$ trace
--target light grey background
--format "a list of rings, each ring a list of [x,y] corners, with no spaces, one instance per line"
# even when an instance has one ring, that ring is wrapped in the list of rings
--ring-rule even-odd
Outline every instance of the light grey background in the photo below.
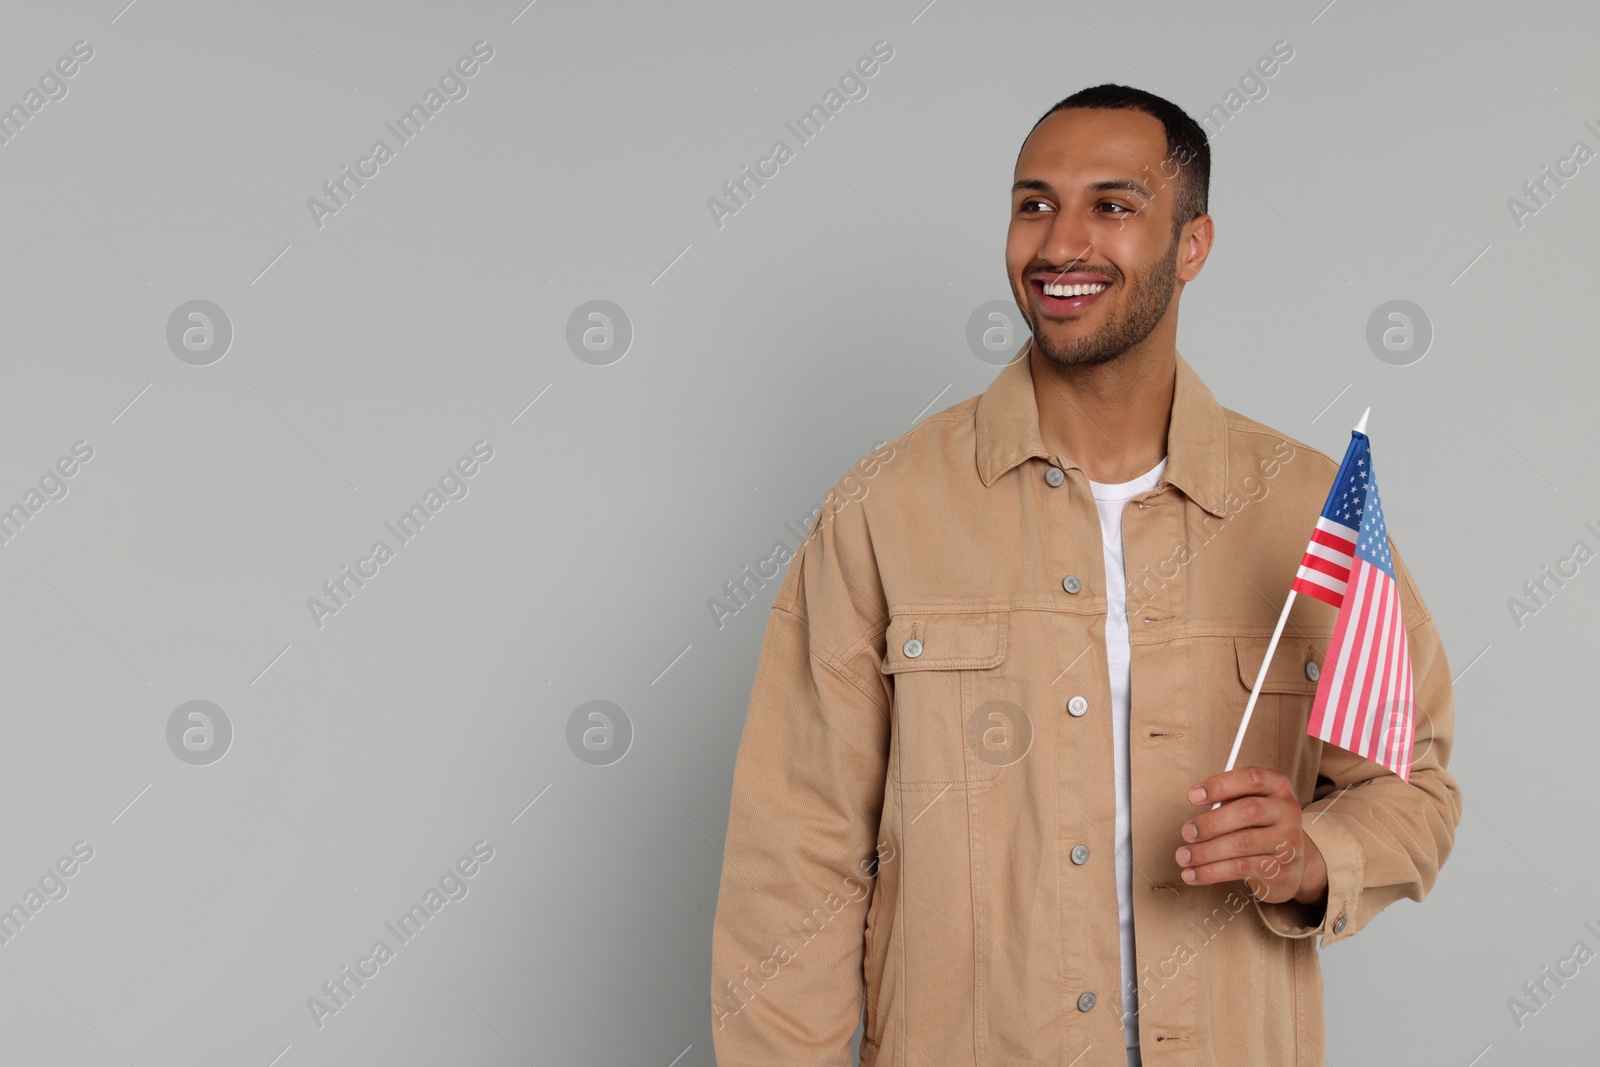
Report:
[[[11,507],[79,440],[94,454],[0,551],[0,659],[5,695],[0,907],[17,903],[80,840],[94,853],[0,950],[0,1062],[22,1064],[710,1064],[709,949],[732,767],[774,582],[719,630],[707,602],[808,518],[830,484],[877,442],[984,388],[995,373],[964,340],[973,308],[1009,295],[1001,262],[1011,169],[1021,138],[1050,103],[1103,80],[1155,89],[1199,116],[1283,39],[1295,54],[1213,138],[1216,251],[1184,299],[1180,347],[1223,402],[1335,454],[1368,404],[1391,525],[1441,626],[1458,683],[1457,773],[1468,801],[1454,852],[1426,904],[1397,903],[1358,938],[1324,954],[1331,1064],[1575,1063],[1600,1000],[1600,965],[1586,966],[1519,1029],[1506,1002],[1600,927],[1600,867],[1592,848],[1597,730],[1591,684],[1600,563],[1586,565],[1518,627],[1507,602],[1600,525],[1594,422],[1598,163],[1585,166],[1519,228],[1506,201],[1600,126],[1599,16],[1579,2],[1115,4],[906,2],[739,4],[689,0],[312,4],[306,0],[7,3],[0,21],[0,105],[10,106],[80,39],[95,53],[1,150],[0,506]],[[494,58],[321,229],[306,204],[481,39]],[[494,859],[320,1029],[306,1005],[479,840]],[[320,629],[306,605],[481,439],[494,459]],[[1420,305],[1435,330],[1425,358],[1395,367],[1367,347],[1368,317],[1395,298]],[[620,305],[635,331],[625,358],[597,367],[568,349],[568,317],[596,298]],[[568,747],[568,719],[588,700],[614,701],[634,728],[625,759],[593,767]],[[219,305],[235,332],[223,359],[195,367],[168,348],[168,316],[196,298]],[[188,700],[214,701],[233,727],[225,758],[196,767],[168,747],[168,718]],[[813,142],[799,147],[786,128],[880,39],[894,55]],[[797,155],[719,229],[706,202],[782,137]]]

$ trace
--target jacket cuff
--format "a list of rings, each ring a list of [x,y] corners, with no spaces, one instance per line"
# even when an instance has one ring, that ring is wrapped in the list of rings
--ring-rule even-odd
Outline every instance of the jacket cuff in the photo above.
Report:
[[[1308,812],[1301,832],[1318,848],[1327,871],[1326,905],[1308,904],[1292,900],[1275,903],[1266,903],[1251,895],[1256,911],[1268,929],[1286,938],[1302,938],[1320,935],[1322,947],[1353,935],[1360,927],[1356,920],[1356,905],[1363,879],[1363,857],[1360,849],[1339,821],[1342,816],[1324,811],[1316,814]]]

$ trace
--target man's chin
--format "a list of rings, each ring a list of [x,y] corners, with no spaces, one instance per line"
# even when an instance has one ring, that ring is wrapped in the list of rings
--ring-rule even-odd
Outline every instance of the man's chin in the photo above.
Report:
[[[1044,357],[1057,365],[1079,367],[1097,365],[1114,361],[1125,354],[1126,349],[1110,349],[1105,346],[1070,342],[1063,345],[1060,341],[1034,332],[1036,346]]]

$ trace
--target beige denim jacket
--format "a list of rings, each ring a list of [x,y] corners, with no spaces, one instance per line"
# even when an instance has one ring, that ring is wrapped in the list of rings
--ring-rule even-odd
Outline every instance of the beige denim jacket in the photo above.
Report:
[[[788,569],[769,614],[736,765],[713,939],[712,1028],[721,1067],[845,1065],[865,1001],[862,1067],[1125,1066],[1114,845],[1113,737],[1104,635],[1106,604],[1099,519],[1084,471],[1042,444],[1027,349],[981,394],[934,414],[872,453],[836,483]],[[1283,1067],[1323,1063],[1324,1019],[1318,948],[1354,935],[1396,898],[1424,899],[1452,847],[1463,801],[1447,766],[1453,735],[1452,681],[1438,631],[1398,550],[1393,553],[1413,667],[1417,708],[1411,781],[1304,732],[1336,611],[1314,598],[1297,598],[1236,764],[1275,768],[1290,777],[1328,871],[1327,908],[1260,903],[1243,883],[1188,886],[1175,859],[1192,783],[1222,770],[1274,624],[1338,465],[1327,455],[1222,407],[1180,355],[1164,473],[1155,489],[1126,503],[1123,528],[1131,651],[1130,741],[1138,1038],[1147,1067]]]

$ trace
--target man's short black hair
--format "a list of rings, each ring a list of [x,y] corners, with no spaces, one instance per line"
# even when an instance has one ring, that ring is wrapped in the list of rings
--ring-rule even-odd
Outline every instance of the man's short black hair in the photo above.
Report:
[[[1106,110],[1136,110],[1150,115],[1162,123],[1166,140],[1166,154],[1161,172],[1155,179],[1174,182],[1173,213],[1175,239],[1184,224],[1207,212],[1210,169],[1209,143],[1203,128],[1178,106],[1162,97],[1134,87],[1108,83],[1079,90],[1052,106],[1035,125],[1057,111],[1070,108]]]

